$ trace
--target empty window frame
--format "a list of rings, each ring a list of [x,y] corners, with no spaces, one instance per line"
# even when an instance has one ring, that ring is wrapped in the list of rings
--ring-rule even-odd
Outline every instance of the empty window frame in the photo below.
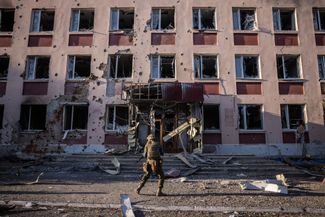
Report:
[[[240,105],[238,106],[239,118],[239,128],[242,130],[262,130],[263,128],[262,105]]]
[[[204,125],[204,130],[220,130],[219,111],[219,105],[203,105],[203,109]]]
[[[132,30],[134,25],[134,9],[118,9],[116,8],[111,10],[111,16],[110,29],[111,31],[128,30]]]
[[[175,22],[174,13],[174,9],[152,9],[151,25],[151,29],[156,30],[171,30],[175,29]]]
[[[39,9],[35,9],[33,10],[32,11],[32,17],[30,31],[33,32],[52,31],[53,31],[54,21],[55,12],[52,10]]]
[[[302,120],[305,124],[305,106],[303,105],[296,105],[293,104],[289,105],[281,105],[281,115],[282,129],[296,129],[299,125],[299,124]]]
[[[299,56],[291,55],[280,55],[278,56],[277,57],[277,68],[278,78],[281,79],[299,79],[301,78],[300,67],[300,60]]]
[[[199,55],[194,55],[194,66],[195,78],[198,79],[217,79],[218,77],[218,65],[217,56]]]
[[[22,130],[28,131],[39,130],[44,130],[45,128],[46,120],[47,106],[45,105],[22,105],[21,108],[20,122]]]
[[[3,125],[4,113],[4,106],[2,103],[0,106],[0,129],[3,129]]]
[[[323,118],[324,128],[325,126],[325,102],[324,100],[322,104],[323,106]]]
[[[64,130],[87,130],[88,118],[88,105],[84,104],[78,104],[73,105],[65,105],[64,110]]]
[[[214,30],[216,29],[215,20],[215,9],[209,8],[195,8],[197,9],[193,9],[193,29],[198,30]]]
[[[321,80],[325,80],[325,55],[321,55],[319,56],[318,57],[319,73],[319,79]]]
[[[0,9],[0,32],[12,32],[13,30],[14,20],[15,14],[15,10],[13,9]]]
[[[49,77],[49,71],[50,57],[46,56],[28,56],[27,58],[26,71],[26,75],[25,79],[27,80],[44,79],[48,79]]]
[[[6,55],[1,55],[0,58],[0,80],[6,80],[7,78],[9,65],[10,57]]]
[[[325,31],[325,8],[315,8],[313,9],[313,13],[314,27],[315,31]]]
[[[69,56],[68,59],[68,79],[75,80],[81,79],[85,79],[89,77],[90,76],[91,64],[91,56]]]
[[[73,9],[72,12],[70,24],[70,32],[80,32],[89,31],[93,30],[94,24],[94,10],[90,9],[80,9],[82,10],[77,9]]]
[[[257,24],[256,20],[255,9],[250,9],[237,8],[233,9],[233,24],[234,30],[256,30],[257,28]]]
[[[123,54],[119,55],[110,55],[109,58],[109,66],[110,64],[109,73],[109,78],[115,79],[120,78],[129,78],[133,75],[132,74],[133,55],[129,54]]]
[[[106,130],[116,131],[123,132],[127,132],[128,128],[128,107],[126,106],[121,105],[117,106],[107,106],[106,117],[107,117],[106,122]]]
[[[295,31],[296,29],[296,25],[295,10],[293,9],[273,9],[273,18],[274,30],[277,31]]]
[[[236,75],[237,79],[256,79],[260,78],[259,67],[259,57],[257,56],[240,55],[236,55],[235,57],[236,71]]]
[[[152,55],[151,58],[151,78],[154,79],[174,78],[175,78],[175,56],[173,55]]]

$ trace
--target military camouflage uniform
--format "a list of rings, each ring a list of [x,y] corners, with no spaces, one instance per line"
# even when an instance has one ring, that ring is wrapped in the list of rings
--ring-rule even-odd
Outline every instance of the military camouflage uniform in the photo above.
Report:
[[[163,155],[162,149],[159,143],[157,143],[154,139],[152,135],[150,135],[146,138],[148,139],[147,145],[146,143],[144,150],[144,155],[147,159],[145,163],[143,164],[143,168],[144,174],[141,180],[141,182],[136,191],[140,195],[140,191],[144,186],[146,182],[150,177],[153,171],[157,174],[159,179],[158,186],[157,196],[163,196],[162,190],[164,182],[164,173],[162,167],[162,162],[161,155]]]

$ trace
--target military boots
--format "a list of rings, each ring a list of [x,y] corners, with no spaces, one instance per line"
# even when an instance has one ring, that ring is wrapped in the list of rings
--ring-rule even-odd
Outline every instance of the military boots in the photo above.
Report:
[[[162,192],[162,188],[159,188],[156,194],[156,196],[166,196],[166,194]]]

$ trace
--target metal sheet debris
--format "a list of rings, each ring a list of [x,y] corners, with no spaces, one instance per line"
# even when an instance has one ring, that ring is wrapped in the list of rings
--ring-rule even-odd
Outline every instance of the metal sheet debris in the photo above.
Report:
[[[182,153],[178,154],[174,156],[176,157],[182,161],[184,163],[191,168],[197,168],[197,165],[194,165],[190,163]]]
[[[173,168],[169,169],[169,170],[165,172],[165,178],[175,178],[180,176],[181,171],[177,169]]]
[[[99,169],[101,169],[103,171],[112,175],[118,175],[120,172],[120,164],[117,158],[115,156],[111,161],[115,167],[117,169],[115,170],[107,169],[102,165],[98,165]]]
[[[230,157],[224,161],[223,162],[222,164],[224,165],[230,162],[233,158],[233,156]]]
[[[132,208],[129,196],[126,194],[120,194],[120,199],[122,214],[123,217],[135,217],[135,215],[132,209]]]
[[[286,186],[282,185],[282,181],[271,179],[266,179],[268,180],[259,181],[243,182],[239,184],[242,190],[261,190],[278,193],[287,194],[288,194],[288,190]]]

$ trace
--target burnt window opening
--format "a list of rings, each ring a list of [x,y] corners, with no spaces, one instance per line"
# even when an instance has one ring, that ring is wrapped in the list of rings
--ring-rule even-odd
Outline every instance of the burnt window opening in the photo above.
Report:
[[[233,20],[234,30],[256,30],[257,28],[256,20],[255,11],[254,9],[233,9]]]
[[[151,78],[154,79],[175,78],[175,56],[168,56],[154,55],[152,56],[151,57]]]
[[[4,113],[4,106],[2,103],[0,106],[0,129],[3,129],[3,125]]]
[[[77,10],[79,9],[73,9],[72,12],[70,24],[70,32],[82,32],[89,31],[93,30],[94,24],[94,11],[89,9]]]
[[[313,11],[313,15],[314,27],[315,31],[325,31],[325,8],[314,8]]]
[[[174,9],[154,9],[152,10],[151,25],[151,29],[156,30],[171,30],[175,29],[175,28]]]
[[[219,111],[219,105],[204,105],[203,108],[204,126],[204,130],[219,130],[220,128]]]
[[[128,107],[126,106],[120,105],[122,106],[108,106],[107,109],[106,130],[109,130],[123,132],[127,132],[128,128],[128,120],[129,122],[128,113]]]
[[[217,79],[218,77],[217,58],[217,56],[208,56],[200,55],[196,55],[194,56],[195,74],[195,78],[198,79]]]
[[[292,9],[274,9],[273,12],[273,16],[274,30],[277,31],[295,31],[296,29],[295,11]]]
[[[296,105],[293,104],[289,105],[281,105],[281,115],[282,129],[296,129],[299,125],[299,124],[302,120],[305,124],[305,113],[304,109],[306,107],[303,105]]]
[[[85,79],[89,77],[90,76],[91,64],[91,56],[69,56],[68,59],[68,79],[75,80],[81,79]]]
[[[258,79],[259,77],[259,63],[258,59],[260,59],[256,56],[248,56],[236,55],[235,59],[236,63],[236,73],[237,79]]]
[[[51,10],[38,9],[34,9],[32,12],[31,28],[31,32],[53,31],[54,21],[55,12]]]
[[[215,9],[204,8],[200,8],[198,9],[193,9],[193,29],[198,30],[214,30],[216,29],[215,24]]]
[[[323,118],[324,128],[325,126],[325,101],[323,101]]]
[[[238,106],[239,118],[239,128],[242,130],[261,130],[263,129],[262,112],[262,106],[260,105],[240,105]]]
[[[13,9],[0,9],[0,32],[12,32],[13,30],[14,20],[15,14],[15,10]]]
[[[132,65],[133,55],[127,54],[123,54],[125,55],[113,55],[109,56],[109,66],[110,64],[109,73],[109,78],[115,79],[118,78],[128,78],[132,76]]]
[[[318,57],[319,73],[319,79],[321,80],[325,80],[325,56],[323,55],[319,56]]]
[[[20,123],[22,130],[26,131],[39,130],[44,130],[45,128],[46,120],[47,106],[45,105],[22,105],[21,108]]]
[[[87,130],[88,118],[88,105],[65,105],[64,110],[64,130]]]
[[[29,56],[28,58],[27,56],[26,73],[26,80],[44,79],[48,79],[49,77],[49,71],[50,57],[44,56]]]
[[[301,78],[300,71],[299,60],[299,56],[292,56],[280,55],[282,56],[277,56],[277,68],[278,78],[281,79],[299,79]]]
[[[9,66],[9,62],[10,60],[9,56],[5,56],[4,55],[0,56],[0,80],[6,80],[7,78]]]
[[[112,9],[111,12],[111,16],[110,29],[111,31],[126,30],[132,30],[134,25],[134,9]]]

